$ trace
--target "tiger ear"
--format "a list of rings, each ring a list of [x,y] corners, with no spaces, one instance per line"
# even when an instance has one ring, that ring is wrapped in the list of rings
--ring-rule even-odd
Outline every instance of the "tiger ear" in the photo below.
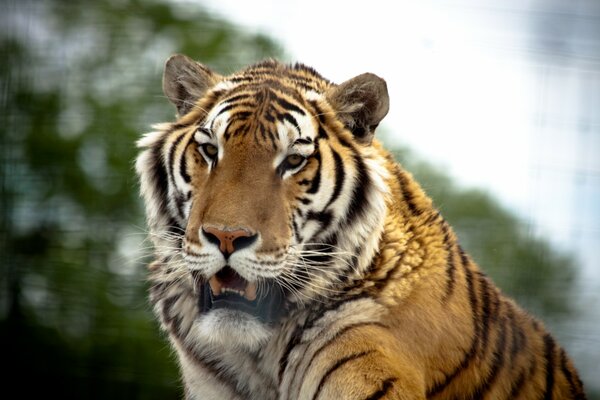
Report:
[[[389,99],[386,82],[382,78],[370,73],[364,73],[329,89],[326,94],[328,101],[332,105],[338,116],[345,125],[354,135],[357,141],[364,144],[370,144],[373,138],[375,129],[388,112],[389,106]]]
[[[176,107],[180,117],[192,109],[195,103],[199,98],[203,97],[207,90],[216,84],[219,80],[220,76],[201,64],[184,55],[178,54],[172,56],[166,61],[163,76],[163,92]]]

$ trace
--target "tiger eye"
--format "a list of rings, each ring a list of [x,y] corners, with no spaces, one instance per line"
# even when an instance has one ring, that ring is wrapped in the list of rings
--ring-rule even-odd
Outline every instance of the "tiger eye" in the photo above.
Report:
[[[305,159],[303,156],[297,154],[293,154],[288,156],[287,155],[286,162],[290,167],[296,167],[300,165]]]
[[[204,151],[207,156],[213,158],[217,155],[218,151],[217,147],[211,144],[207,143],[202,146]]]

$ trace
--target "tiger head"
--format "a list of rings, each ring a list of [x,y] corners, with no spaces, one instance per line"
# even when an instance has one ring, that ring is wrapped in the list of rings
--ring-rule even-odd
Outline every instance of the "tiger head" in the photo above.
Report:
[[[385,215],[386,174],[384,158],[373,140],[374,130],[388,111],[388,97],[385,81],[372,74],[363,74],[339,85],[332,84],[310,68],[299,64],[291,66],[272,61],[256,64],[226,78],[180,54],[167,60],[163,78],[163,91],[177,109],[179,118],[173,123],[160,125],[138,142],[142,150],[135,165],[140,178],[150,233],[158,254],[151,278],[154,284],[151,296],[164,325],[184,342],[239,344],[255,348],[268,338],[271,328],[295,308],[341,296],[345,289],[361,278],[375,255]]]

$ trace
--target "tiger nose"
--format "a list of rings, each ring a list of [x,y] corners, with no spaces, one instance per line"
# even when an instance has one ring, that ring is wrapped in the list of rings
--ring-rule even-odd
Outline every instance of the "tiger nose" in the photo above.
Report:
[[[219,246],[219,250],[222,252],[226,259],[236,250],[240,250],[249,246],[256,241],[258,234],[253,234],[244,229],[232,230],[222,230],[212,227],[202,227],[202,233],[208,241]]]

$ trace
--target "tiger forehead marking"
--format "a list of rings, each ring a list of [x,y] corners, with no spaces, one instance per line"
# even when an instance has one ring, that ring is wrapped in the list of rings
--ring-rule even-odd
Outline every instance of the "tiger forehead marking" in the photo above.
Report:
[[[302,139],[301,143],[312,143],[317,133],[317,121],[315,121],[314,112],[307,104],[298,104],[297,100],[282,93],[276,93],[265,84],[260,85],[245,86],[237,90],[233,90],[229,96],[219,102],[207,116],[202,125],[204,129],[214,134],[222,145],[230,141],[237,139],[245,141],[247,146],[258,145],[269,147],[274,150],[285,150],[292,146],[297,139]]]
[[[150,266],[150,301],[178,356],[188,399],[467,399],[585,399],[582,384],[570,359],[544,327],[499,291],[461,247],[453,231],[417,183],[374,138],[375,130],[388,111],[389,103],[385,82],[374,74],[365,73],[340,84],[331,83],[309,67],[266,61],[225,77],[180,54],[167,60],[162,90],[178,109],[178,121],[160,125],[138,142],[142,149],[136,164],[156,259]]]

